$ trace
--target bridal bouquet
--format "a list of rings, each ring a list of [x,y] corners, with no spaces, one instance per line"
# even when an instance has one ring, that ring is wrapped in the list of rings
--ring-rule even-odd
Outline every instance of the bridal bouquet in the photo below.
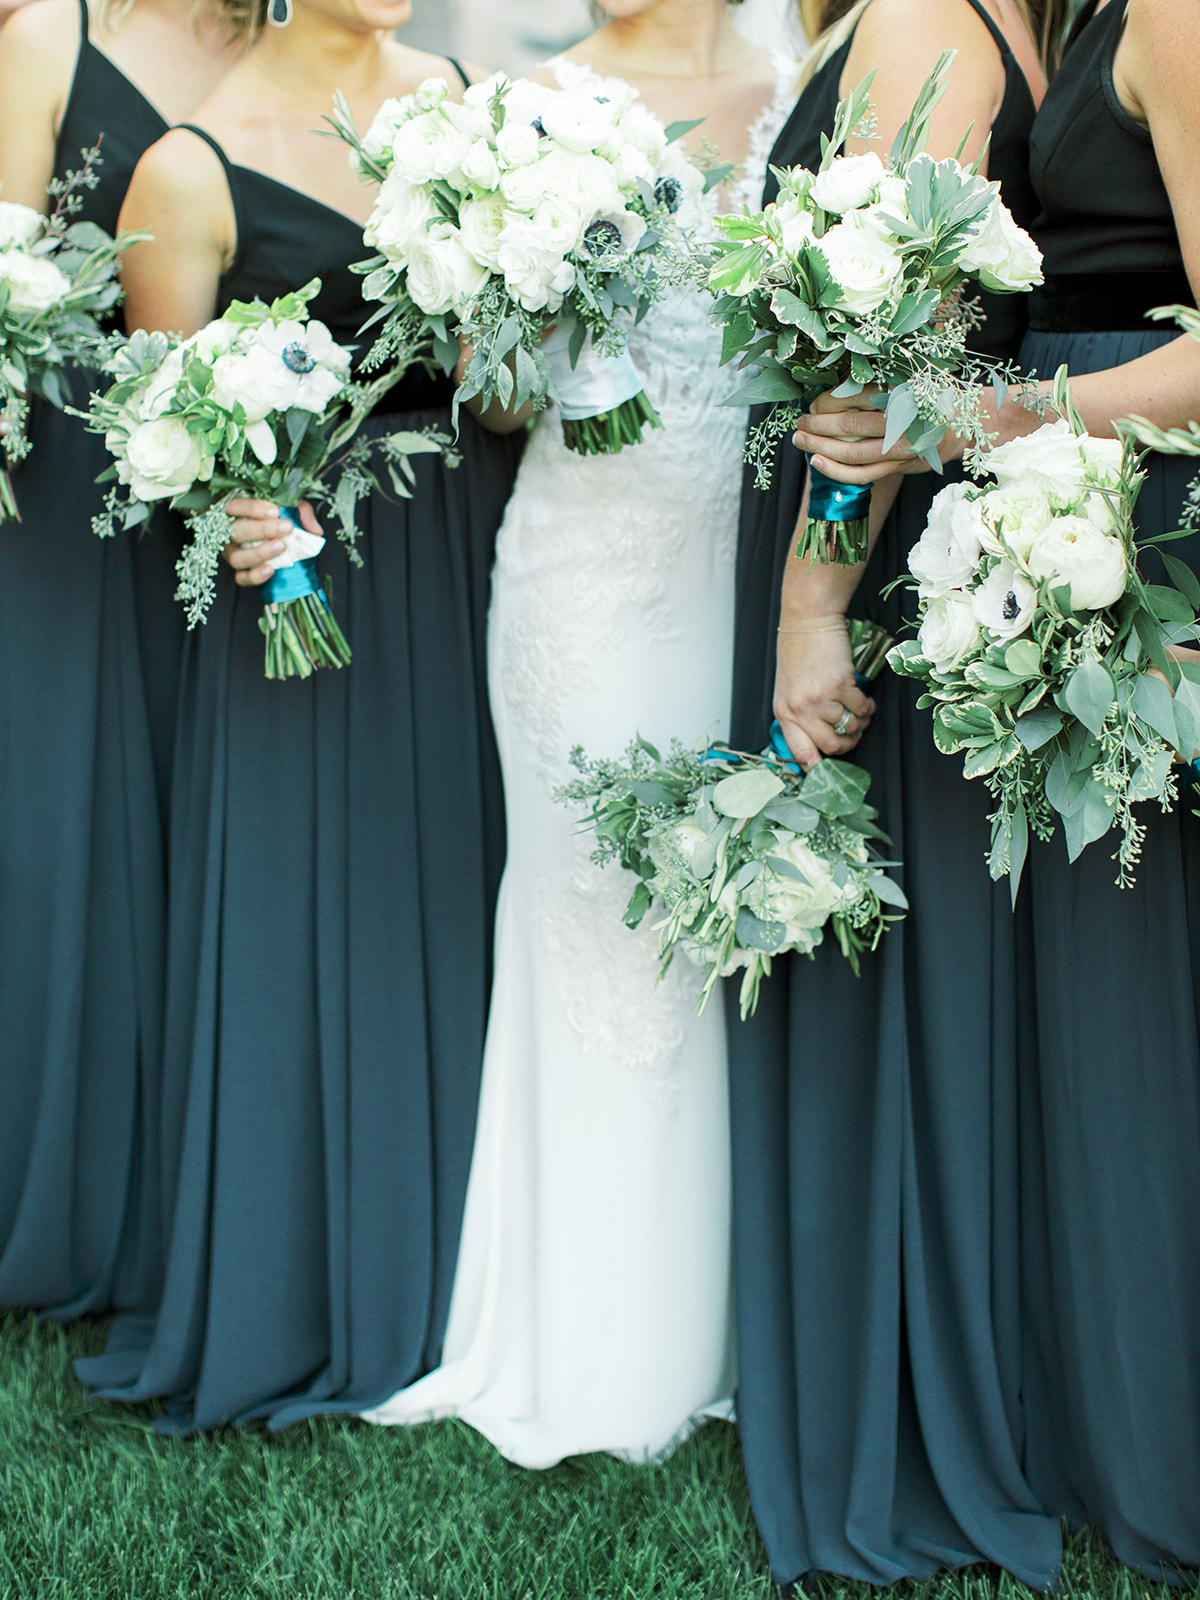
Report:
[[[179,598],[187,606],[189,627],[204,620],[215,593],[214,579],[232,522],[224,507],[231,497],[246,496],[277,502],[295,529],[262,592],[267,678],[306,677],[317,667],[345,665],[351,654],[315,568],[324,540],[302,529],[295,506],[302,497],[329,503],[356,562],[354,515],[359,498],[378,484],[370,458],[379,453],[396,494],[408,496],[412,479],[410,455],[441,451],[447,441],[433,434],[400,432],[375,440],[355,440],[358,427],[397,376],[392,370],[367,385],[350,380],[351,351],[336,344],[324,324],[308,320],[307,304],[320,289],[320,279],[270,304],[235,302],[219,317],[186,341],[140,332],[119,343],[104,367],[114,380],[108,391],[93,395],[86,415],[90,429],[103,435],[115,462],[98,481],[115,482],[93,527],[103,537],[146,520],[154,503],[165,501],[185,514],[191,538],[179,561]],[[342,469],[335,490],[326,485],[336,467]]]
[[[30,397],[36,394],[61,409],[70,399],[64,372],[68,364],[88,365],[104,342],[99,320],[114,308],[122,295],[116,271],[119,252],[134,240],[129,234],[115,240],[92,222],[70,220],[78,205],[77,190],[94,186],[100,151],[98,147],[83,153],[83,167],[51,188],[57,203],[49,216],[17,203],[0,201],[0,435],[7,467],[0,471],[0,523],[20,518],[7,470],[29,453],[27,427]]]
[[[998,186],[952,158],[936,162],[922,151],[932,111],[942,97],[953,52],[945,52],[925,84],[885,163],[874,152],[853,157],[838,153],[852,132],[869,120],[870,74],[838,108],[832,139],[825,142],[819,170],[779,170],[780,197],[761,212],[716,218],[724,237],[708,267],[707,284],[717,298],[711,320],[724,329],[723,358],[759,369],[726,403],[778,402],[747,448],[763,488],[769,481],[769,460],[777,438],[794,428],[803,399],[828,388],[841,398],[872,390],[871,403],[886,407],[885,450],[907,434],[914,449],[940,471],[937,445],[949,425],[979,448],[986,444],[978,386],[985,365],[967,352],[967,339],[979,316],[963,291],[970,279],[995,292],[1020,292],[1041,281],[1040,253],[999,199]],[[866,558],[870,488],[839,484],[811,468],[808,517],[795,554],[824,562],[858,563]],[[990,369],[1003,397],[1003,375]]]
[[[919,600],[919,635],[894,647],[889,658],[894,670],[925,683],[921,704],[934,706],[934,739],[945,753],[965,752],[965,776],[984,778],[995,799],[990,867],[993,879],[1008,874],[1015,900],[1031,830],[1048,839],[1059,816],[1071,860],[1114,827],[1120,830],[1117,883],[1131,885],[1145,830],[1132,808],[1149,799],[1170,811],[1177,797],[1176,752],[1200,749],[1200,666],[1177,663],[1166,646],[1195,638],[1200,583],[1180,560],[1161,554],[1171,585],[1148,584],[1138,572],[1132,513],[1142,479],[1133,447],[1087,436],[1067,397],[1061,373],[1054,398],[1064,417],[991,452],[988,461],[995,487],[952,485],[935,497],[926,531],[909,556]]]
[[[348,143],[361,176],[380,182],[379,196],[364,239],[379,253],[364,265],[366,297],[384,305],[379,357],[386,359],[394,343],[429,338],[447,371],[456,364],[460,337],[472,355],[455,404],[476,397],[516,408],[552,398],[561,410],[566,446],[583,454],[614,452],[639,440],[644,427],[660,425],[627,352],[623,320],[641,316],[684,266],[674,250],[672,218],[689,186],[702,187],[706,179],[670,142],[693,124],[664,128],[627,86],[605,82],[606,96],[550,88],[498,75],[469,88],[457,104],[441,79],[426,80],[412,96],[386,102],[362,138],[343,99],[332,124]]]
[[[773,957],[793,950],[812,956],[828,925],[856,973],[861,950],[875,947],[893,916],[885,908],[907,909],[906,898],[868,842],[885,839],[865,798],[870,776],[853,764],[825,758],[803,776],[775,724],[771,748],[758,757],[704,744],[691,751],[675,740],[667,758],[641,737],[630,745],[623,761],[590,760],[578,746],[570,757],[581,776],[557,792],[560,803],[590,807],[583,824],[598,836],[593,861],[617,861],[638,877],[623,918],[628,927],[638,928],[652,907],[663,914],[657,925],[663,972],[680,949],[701,968],[705,978],[696,1007],[702,1011],[719,978],[743,971],[739,1002],[743,1019],[755,1010],[762,977],[770,974]],[[882,631],[871,623],[851,623],[854,660],[865,680],[883,665],[877,647]]]

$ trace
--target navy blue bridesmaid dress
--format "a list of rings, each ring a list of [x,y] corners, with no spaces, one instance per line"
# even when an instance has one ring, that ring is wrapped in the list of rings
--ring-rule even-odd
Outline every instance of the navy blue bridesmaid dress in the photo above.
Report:
[[[1027,1471],[1046,1505],[1097,1527],[1122,1560],[1153,1577],[1200,1566],[1200,835],[1187,791],[1170,817],[1146,807],[1146,838],[1135,888],[1117,890],[1111,842],[1099,841],[1069,865],[1061,836],[1032,850],[1025,874],[1031,914],[1022,960],[1030,1013],[1022,1033],[1023,1268],[1027,1316]],[[1123,109],[1114,87],[1112,66],[1127,0],[1086,8],[1033,128],[1031,169],[1042,210],[1035,228],[1045,255],[1046,284],[1034,297],[1021,361],[1047,378],[1065,361],[1075,375],[1117,366],[1169,342],[1176,330],[1142,320],[1151,305],[1195,302],[1150,134]],[[1136,517],[1142,535],[1176,529],[1194,462],[1151,455]],[[1200,572],[1200,535],[1172,544],[1170,550]]]
[[[854,757],[872,774],[872,797],[891,836],[911,910],[855,977],[831,940],[810,960],[791,956],[778,963],[750,1021],[729,1020],[739,1372],[738,1419],[754,1513],[779,1583],[820,1570],[879,1585],[988,1559],[1039,1589],[1052,1581],[1061,1556],[1059,1526],[1030,1488],[1023,1466],[1024,1413],[1019,1278],[1015,935],[1006,886],[992,886],[986,868],[988,795],[936,748],[914,684],[888,674],[876,684],[877,712]],[[733,741],[761,748],[770,720],[781,575],[792,551],[803,480],[803,457],[785,444],[769,495],[746,483],[740,539]],[[851,609],[898,631],[913,603],[906,594],[879,595],[902,572],[942,478],[906,478]],[[1007,89],[993,125],[988,167],[1018,221],[1031,221],[1026,142],[1034,108],[1023,74],[981,5],[970,1],[991,30],[1004,61]],[[817,165],[850,47],[848,42],[808,84],[771,157],[775,165]],[[988,297],[980,348],[1013,355],[1024,319],[1017,297]]]
[[[30,454],[12,475],[22,520],[0,528],[0,1304],[36,1306],[64,1316],[109,1308],[150,1309],[157,1294],[160,1238],[154,1161],[165,970],[165,796],[184,626],[172,596],[174,552],[165,538],[98,540],[90,526],[103,498],[93,479],[108,463],[102,440],[85,432],[81,421],[35,401]],[[103,138],[98,187],[83,191],[80,215],[113,233],[129,179],[141,153],[163,133],[167,124],[129,80],[88,39],[87,6],[81,1],[81,39],[77,66],[58,141],[55,177],[81,166],[81,153]],[[76,404],[86,399],[86,381],[75,379]]]
[[[79,1364],[80,1377],[110,1398],[163,1400],[167,1426],[186,1432],[260,1417],[279,1429],[317,1411],[354,1412],[382,1401],[437,1363],[449,1300],[476,1115],[489,980],[492,919],[503,850],[502,792],[486,700],[484,637],[492,543],[516,472],[517,442],[484,433],[464,414],[459,468],[420,456],[412,500],[374,494],[359,509],[361,569],[332,538],[319,560],[354,657],[349,667],[274,683],[263,678],[262,597],[223,569],[210,619],[187,640],[172,804],[171,909],[164,1101],[163,1186],[173,1212],[163,1302],[153,1322],[118,1321],[106,1355]],[[361,229],[347,217],[258,172],[229,164],[220,149],[234,205],[239,243],[219,299],[271,298],[319,274],[324,288],[309,309],[342,343],[354,343],[367,311],[350,264],[364,255]],[[369,430],[450,428],[450,381],[413,373],[389,394]]]

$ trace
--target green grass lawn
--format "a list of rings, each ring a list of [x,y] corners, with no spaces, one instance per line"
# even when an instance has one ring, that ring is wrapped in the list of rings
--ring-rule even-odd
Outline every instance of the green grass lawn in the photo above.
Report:
[[[275,1436],[249,1429],[179,1442],[152,1432],[153,1409],[90,1404],[70,1376],[70,1358],[98,1350],[104,1331],[98,1324],[64,1329],[12,1315],[0,1319],[0,1600],[193,1600],[647,1600],[765,1600],[775,1594],[751,1518],[732,1428],[711,1423],[658,1469],[626,1466],[604,1457],[584,1457],[539,1474],[512,1467],[479,1437],[458,1423],[386,1431],[355,1422],[318,1422]],[[1128,1572],[1082,1540],[1072,1547],[1062,1590],[1067,1599],[1164,1600],[1169,1591]],[[993,1569],[981,1567],[903,1590],[911,1600],[1019,1600],[1030,1592]],[[827,1579],[812,1588],[819,1600],[868,1600],[872,1590]]]

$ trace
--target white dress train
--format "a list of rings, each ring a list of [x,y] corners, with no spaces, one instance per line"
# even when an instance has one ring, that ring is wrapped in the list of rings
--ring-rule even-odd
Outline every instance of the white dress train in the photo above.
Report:
[[[495,979],[473,1162],[442,1366],[368,1414],[386,1425],[456,1415],[486,1435],[508,1459],[534,1468],[597,1449],[640,1460],[661,1456],[705,1414],[730,1414],[734,1377],[729,1260],[730,1200],[725,1043],[720,993],[696,1016],[697,972],[681,958],[660,983],[654,932],[629,933],[620,918],[633,881],[619,868],[590,862],[590,842],[552,793],[572,776],[567,755],[579,743],[592,755],[618,755],[638,731],[662,745],[727,726],[731,679],[735,554],[746,411],[720,405],[737,380],[720,362],[720,336],[707,326],[708,296],[683,290],[656,306],[630,337],[630,351],[665,425],[618,455],[584,458],[565,450],[557,411],[547,410],[534,429],[499,536],[489,626],[490,692],[505,780],[509,854],[498,907]],[[752,130],[739,200],[758,205],[770,147],[791,106],[796,63],[778,58],[776,94]],[[559,57],[552,65],[561,86],[602,92],[604,79]],[[685,222],[707,230],[716,195]]]

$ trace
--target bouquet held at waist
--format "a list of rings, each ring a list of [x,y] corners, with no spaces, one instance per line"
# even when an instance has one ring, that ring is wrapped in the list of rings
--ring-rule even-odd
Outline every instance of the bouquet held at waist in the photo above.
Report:
[[[583,826],[596,832],[595,862],[617,862],[637,877],[623,919],[637,929],[648,914],[656,915],[663,971],[682,950],[704,973],[696,1008],[702,1011],[719,978],[741,973],[740,1008],[743,1019],[755,1010],[762,978],[770,974],[773,958],[793,950],[811,956],[829,928],[856,972],[861,951],[875,948],[886,928],[908,906],[904,894],[872,847],[872,840],[887,842],[866,799],[870,776],[854,764],[826,758],[803,775],[775,728],[772,748],[753,756],[704,742],[692,750],[675,740],[666,758],[644,738],[633,741],[622,761],[590,759],[577,747],[570,758],[580,775],[555,796],[564,804],[589,807]],[[880,631],[873,623],[850,623],[855,666],[873,673],[881,667]]]
[[[428,339],[447,371],[456,366],[462,345],[471,353],[454,405],[473,398],[514,408],[558,403],[566,446],[584,454],[614,452],[639,440],[645,427],[661,425],[626,349],[626,328],[686,272],[686,256],[673,219],[685,196],[720,174],[699,172],[672,141],[695,124],[664,128],[627,85],[605,82],[607,97],[496,76],[466,89],[462,103],[453,101],[442,79],[426,80],[413,96],[386,102],[363,137],[343,100],[332,119],[362,177],[381,185],[364,239],[378,253],[363,265],[366,298],[380,302],[383,327],[375,357],[387,360],[394,344]]]
[[[113,384],[92,397],[86,417],[91,430],[103,435],[114,461],[98,481],[113,483],[93,530],[103,537],[145,522],[156,502],[184,512],[190,538],[178,562],[179,591],[191,627],[204,620],[213,599],[220,556],[231,535],[227,501],[240,495],[275,502],[296,527],[262,592],[267,677],[308,676],[316,667],[346,665],[351,654],[315,565],[325,539],[301,529],[297,505],[303,497],[328,506],[357,565],[355,513],[360,498],[379,486],[378,467],[384,468],[393,493],[408,498],[413,480],[410,456],[443,451],[449,441],[433,432],[396,432],[372,438],[357,437],[360,426],[400,374],[396,367],[363,384],[351,378],[351,350],[336,344],[325,324],[309,319],[308,304],[321,289],[318,279],[271,304],[234,302],[223,315],[186,340],[143,331],[116,342],[103,367]]]
[[[0,523],[20,518],[8,471],[29,453],[27,426],[31,397],[38,396],[61,409],[70,401],[68,366],[91,367],[106,339],[101,323],[121,301],[116,259],[139,235],[125,234],[115,240],[92,221],[71,221],[82,205],[81,193],[97,183],[101,146],[82,152],[83,166],[48,187],[54,207],[48,216],[30,207],[0,199],[0,439],[6,463],[0,473]]]
[[[994,485],[953,484],[935,497],[926,531],[908,557],[919,601],[917,637],[895,646],[888,656],[893,669],[926,685],[920,704],[933,707],[934,740],[945,753],[963,752],[965,776],[983,778],[998,804],[992,819],[991,876],[1009,876],[1015,901],[1031,831],[1046,840],[1061,820],[1070,859],[1116,828],[1117,883],[1132,885],[1145,829],[1133,807],[1150,800],[1169,812],[1177,798],[1178,751],[1188,760],[1200,745],[1200,665],[1174,660],[1167,647],[1196,641],[1200,585],[1188,566],[1161,549],[1165,583],[1148,582],[1139,569],[1139,551],[1181,536],[1179,532],[1136,543],[1132,514],[1143,477],[1134,444],[1088,436],[1068,397],[1064,368],[1054,384],[1059,419],[992,451],[986,460]]]
[[[978,382],[991,375],[1002,398],[1008,374],[968,352],[969,337],[981,318],[966,291],[972,281],[999,294],[1022,291],[1041,281],[1041,254],[1000,201],[998,185],[955,159],[936,160],[922,151],[933,111],[944,93],[953,52],[944,52],[884,161],[876,154],[839,154],[850,135],[871,133],[870,73],[840,105],[818,169],[777,169],[780,197],[761,212],[716,218],[724,237],[704,261],[706,281],[716,300],[711,320],[723,329],[723,360],[758,369],[730,398],[729,404],[776,402],[770,416],[752,435],[747,458],[757,461],[759,486],[766,488],[776,441],[795,427],[805,399],[827,389],[844,398],[870,391],[870,403],[886,409],[885,450],[907,435],[914,450],[940,471],[937,444],[950,426],[977,450],[986,445]],[[795,554],[818,561],[854,564],[866,559],[870,488],[840,484],[810,469],[808,517]]]

